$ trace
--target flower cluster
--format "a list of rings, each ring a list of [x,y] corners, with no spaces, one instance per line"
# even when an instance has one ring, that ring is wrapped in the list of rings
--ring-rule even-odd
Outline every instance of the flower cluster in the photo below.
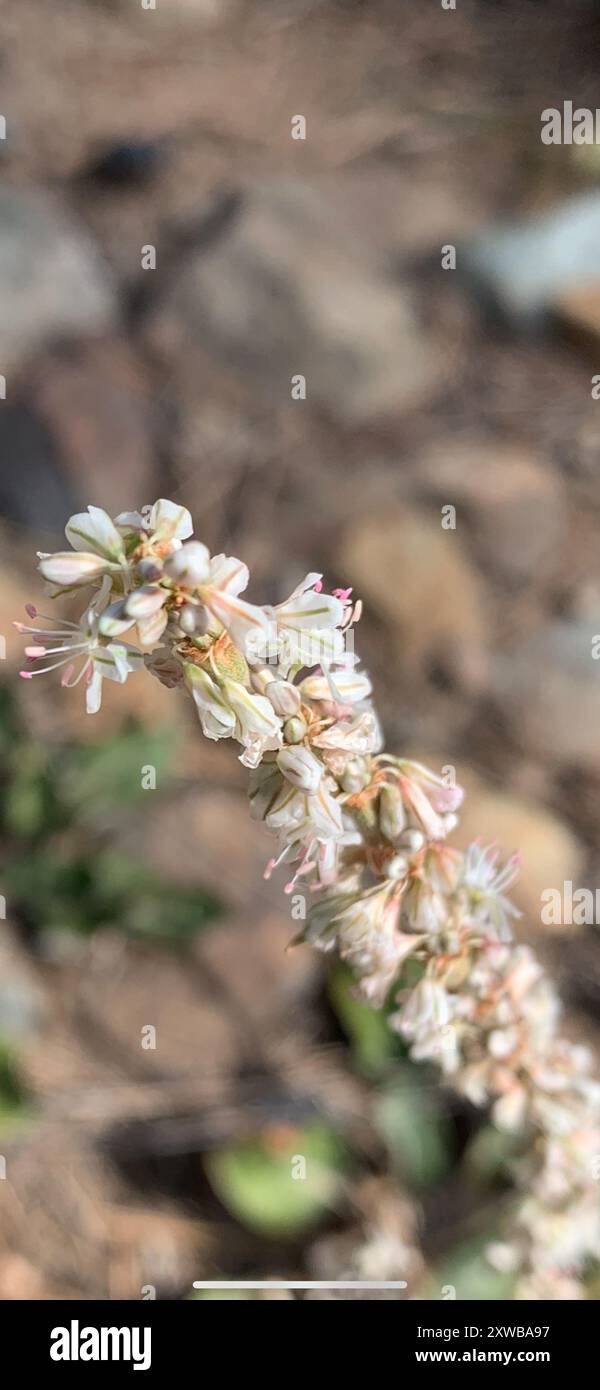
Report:
[[[89,712],[99,709],[103,678],[122,682],[142,665],[168,687],[180,686],[190,694],[208,739],[233,738],[250,773],[250,811],[278,840],[266,874],[284,862],[293,867],[285,891],[303,883],[312,901],[302,937],[324,951],[334,950],[352,966],[361,995],[376,1008],[391,1003],[390,1025],[407,1040],[412,1058],[439,1063],[444,1079],[476,1106],[489,1106],[495,1125],[532,1140],[516,1175],[526,1191],[503,1238],[490,1247],[489,1259],[501,1269],[515,1271],[517,1297],[572,1298],[583,1296],[582,1276],[589,1257],[600,1259],[600,1228],[596,1166],[600,1163],[600,1087],[590,1076],[590,1057],[558,1036],[559,1006],[554,989],[529,949],[514,942],[511,922],[518,915],[506,893],[519,869],[516,857],[500,867],[497,851],[475,843],[464,854],[447,845],[463,798],[462,788],[413,761],[385,754],[369,681],[354,653],[354,626],[361,610],[347,589],[325,593],[320,574],[309,574],[283,604],[260,607],[241,597],[250,581],[247,566],[192,539],[192,520],[186,509],[161,499],[153,506],[112,518],[96,507],[70,519],[66,531],[71,550],[38,557],[52,596],[92,588],[80,623],[39,619],[29,606],[30,624],[16,624],[30,639],[24,678],[61,667],[66,686],[84,680]]]

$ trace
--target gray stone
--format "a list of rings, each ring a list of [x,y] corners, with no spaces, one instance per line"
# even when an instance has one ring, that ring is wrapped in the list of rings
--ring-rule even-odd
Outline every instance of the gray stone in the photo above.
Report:
[[[381,255],[365,244],[327,198],[305,183],[290,178],[261,182],[245,192],[238,206],[212,243],[193,249],[177,267],[150,314],[148,330],[155,344],[168,350],[193,343],[215,355],[282,403],[290,399],[292,376],[305,376],[308,401],[317,402],[343,422],[362,422],[389,412],[403,411],[419,403],[432,388],[438,368],[430,340],[419,323],[407,290],[389,276]]]
[[[464,520],[469,538],[483,569],[515,587],[546,577],[555,567],[564,528],[566,503],[560,477],[544,457],[526,445],[473,436],[456,442],[435,444],[417,464],[418,484],[441,504],[454,504],[457,510],[457,527],[461,529]]]
[[[12,1043],[21,1043],[36,1033],[44,1014],[44,1003],[42,991],[35,978],[24,953],[18,945],[6,923],[2,923],[3,937],[0,947],[0,1039]]]
[[[477,237],[465,247],[460,263],[506,316],[526,326],[541,320],[572,288],[600,282],[600,193],[589,192],[558,206],[543,215],[502,228],[494,227]]]
[[[496,692],[514,723],[516,736],[525,748],[546,762],[581,768],[591,771],[600,771],[600,742],[598,738],[598,721],[600,705],[600,662],[592,656],[592,643],[600,627],[600,621],[560,621],[548,624],[516,649],[499,659],[496,671]]]
[[[2,304],[0,323],[0,371],[4,375],[49,339],[68,334],[93,334],[109,327],[114,317],[114,292],[110,274],[88,233],[60,210],[48,194],[4,186],[0,187],[0,297]]]

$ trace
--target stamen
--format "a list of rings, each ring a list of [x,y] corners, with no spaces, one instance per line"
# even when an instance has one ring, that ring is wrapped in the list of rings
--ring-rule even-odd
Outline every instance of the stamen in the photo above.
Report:
[[[30,678],[37,675],[46,674],[59,668],[65,665],[69,656],[65,656],[62,660],[45,667],[38,668],[30,673],[24,673]]]
[[[75,680],[70,680],[74,669],[73,665],[69,667],[62,680],[62,684],[67,688],[75,688],[80,682],[84,678],[88,684],[93,672],[93,661],[89,657],[83,664]]]

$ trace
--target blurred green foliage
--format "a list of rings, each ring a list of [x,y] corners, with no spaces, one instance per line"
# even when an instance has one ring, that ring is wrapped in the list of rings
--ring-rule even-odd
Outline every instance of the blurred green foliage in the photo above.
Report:
[[[498,1238],[498,1232],[489,1231],[455,1246],[436,1267],[430,1287],[424,1289],[422,1297],[428,1300],[443,1301],[450,1296],[462,1301],[510,1301],[515,1283],[515,1275],[502,1273],[493,1268],[486,1256],[486,1247]]]
[[[406,1049],[400,1038],[389,1027],[387,1009],[376,1010],[356,997],[355,980],[349,968],[341,963],[332,969],[328,983],[328,996],[329,1002],[346,1037],[355,1063],[358,1069],[368,1076],[374,1078],[387,1071],[394,1060],[405,1055]]]
[[[22,1124],[28,1117],[26,1105],[26,1095],[20,1079],[17,1059],[14,1049],[6,1042],[0,1039],[0,1130],[4,1136],[7,1130],[14,1129],[16,1125]]]
[[[447,1176],[453,1161],[453,1142],[452,1127],[440,1104],[439,1087],[427,1086],[422,1067],[417,1075],[414,1065],[404,1064],[398,1068],[391,1080],[381,1087],[374,1101],[374,1123],[386,1145],[391,1169],[415,1191],[435,1185]]]
[[[295,1236],[313,1226],[336,1206],[341,1197],[345,1173],[350,1165],[350,1154],[342,1140],[322,1121],[304,1127],[274,1126],[263,1131],[259,1137],[250,1138],[205,1158],[206,1171],[214,1191],[230,1213],[244,1225],[257,1234],[271,1238]]]
[[[11,906],[11,913],[34,933],[60,929],[87,934],[108,925],[131,935],[182,945],[218,914],[219,904],[199,887],[164,883],[150,870],[117,847],[114,823],[124,811],[135,812],[149,793],[143,787],[142,769],[151,767],[161,791],[167,790],[177,742],[172,726],[150,729],[131,719],[118,733],[92,745],[75,741],[42,744],[28,735],[11,691],[0,686],[0,828],[2,835],[0,874],[3,894]]]

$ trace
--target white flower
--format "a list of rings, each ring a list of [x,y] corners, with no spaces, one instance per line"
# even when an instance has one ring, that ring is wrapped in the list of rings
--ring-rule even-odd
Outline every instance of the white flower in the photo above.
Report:
[[[122,536],[106,512],[99,508],[90,506],[87,512],[72,516],[65,529],[66,536],[74,550],[40,555],[39,569],[45,579],[61,588],[70,588],[94,582],[106,574],[126,569],[128,564]]]
[[[295,787],[303,791],[313,794],[317,791],[324,772],[324,767],[309,749],[303,746],[283,747],[279,753],[277,759],[278,766],[288,781]]]
[[[221,692],[218,685],[204,669],[192,664],[187,664],[184,669],[186,683],[194,699],[204,735],[214,741],[232,736],[235,728],[235,714]]]
[[[122,564],[125,560],[123,539],[115,524],[103,509],[89,505],[87,512],[77,514],[71,517],[65,528],[65,532],[67,539],[75,551],[92,553],[102,557],[109,564]]]
[[[432,1038],[434,1045],[439,1045],[440,1031],[449,1024],[452,1016],[452,1006],[450,997],[441,983],[425,975],[414,987],[406,1003],[401,1010],[399,1016],[400,1031],[407,1037],[421,1043]]]
[[[357,974],[362,995],[375,1007],[382,1006],[405,960],[417,951],[425,937],[401,933],[398,929],[399,903],[398,895],[393,885],[388,883],[357,894],[343,895],[333,893],[325,897],[310,911],[307,927],[306,938],[323,949],[329,949],[335,940],[340,955]]]
[[[123,512],[116,519],[116,525],[126,532],[143,532],[155,544],[175,549],[193,534],[193,525],[190,512],[184,507],[167,499],[161,498],[150,507],[144,507],[141,512]]]
[[[72,687],[84,680],[86,684],[86,705],[88,713],[96,713],[101,706],[102,680],[106,678],[123,684],[130,673],[140,668],[143,663],[142,653],[122,642],[109,640],[101,635],[99,628],[101,605],[105,592],[86,610],[78,624],[63,620],[61,627],[43,627],[15,623],[20,632],[36,637],[35,644],[28,645],[25,650],[32,667],[19,672],[25,680],[64,667],[63,686]],[[55,658],[48,664],[39,665],[47,658]]]
[[[228,677],[224,677],[221,684],[223,693],[235,716],[235,724],[234,737],[244,745],[245,751],[240,760],[247,766],[254,767],[259,763],[265,750],[272,750],[278,748],[281,742],[281,721],[275,713],[269,700],[248,690],[239,682]]]
[[[321,592],[321,575],[310,572],[296,588],[285,602],[275,606],[270,612],[275,625],[271,640],[275,640],[277,657],[284,669],[303,666],[311,667],[322,663],[328,665],[341,659],[344,654],[344,635],[341,629],[347,614],[347,605],[340,597]]]
[[[503,890],[510,886],[517,877],[519,868],[519,856],[513,855],[502,869],[498,869],[498,851],[475,842],[465,852],[460,882],[467,891],[470,912],[475,921],[491,927],[499,940],[508,942],[513,938],[509,919],[521,917],[521,913],[505,895]]]
[[[349,759],[358,756],[366,756],[377,752],[381,746],[381,732],[379,724],[373,711],[367,710],[352,720],[339,720],[322,732],[313,736],[311,740],[312,745],[323,750],[325,759],[332,772],[338,777],[342,776]]]
[[[340,669],[328,668],[324,673],[311,675],[303,679],[299,686],[303,698],[323,702],[333,702],[345,705],[352,705],[366,700],[372,692],[371,681],[366,673],[347,666]]]
[[[344,822],[340,801],[334,794],[334,785],[326,775],[320,777],[316,792],[309,792],[294,786],[273,761],[253,772],[250,789],[251,814],[254,818],[262,819],[269,830],[277,836],[286,858],[303,851],[306,862],[316,869],[319,877],[330,879],[334,862],[333,851],[328,847],[324,852],[321,847],[348,843],[356,838],[354,830],[349,831]]]
[[[491,1113],[494,1124],[500,1129],[512,1132],[519,1130],[525,1122],[528,1108],[528,1096],[525,1088],[516,1081],[510,1087],[507,1092],[494,1102]]]
[[[299,688],[287,681],[279,679],[273,679],[270,673],[267,673],[267,678],[261,691],[269,700],[277,714],[284,718],[288,718],[297,714],[301,703],[301,696]],[[251,679],[254,680],[254,672]]]
[[[236,593],[206,585],[200,587],[200,595],[204,604],[214,618],[226,629],[234,644],[249,660],[263,659],[269,643],[272,632],[272,621],[265,609],[247,602],[239,597]]]
[[[403,909],[408,922],[413,929],[431,934],[441,931],[448,915],[448,906],[443,896],[430,881],[427,876],[417,873],[412,876],[403,900]]]
[[[221,677],[217,680],[203,668],[188,662],[185,666],[185,680],[196,704],[204,733],[213,740],[234,737],[245,747],[241,760],[248,766],[256,768],[266,749],[277,749],[281,742],[281,722],[275,714],[269,701],[264,697],[253,694],[240,682],[228,677]]]
[[[119,636],[137,622],[139,639],[143,647],[150,647],[156,645],[163,633],[168,621],[168,615],[164,608],[170,592],[157,584],[145,584],[135,589],[124,598],[118,600],[107,607],[103,613],[100,622],[100,631],[107,636]]]
[[[428,838],[432,840],[442,840],[454,826],[455,822],[445,820],[448,813],[453,813],[461,804],[464,794],[463,789],[459,786],[447,786],[441,778],[419,763],[403,759],[397,761],[397,783],[402,793],[406,805]]]

